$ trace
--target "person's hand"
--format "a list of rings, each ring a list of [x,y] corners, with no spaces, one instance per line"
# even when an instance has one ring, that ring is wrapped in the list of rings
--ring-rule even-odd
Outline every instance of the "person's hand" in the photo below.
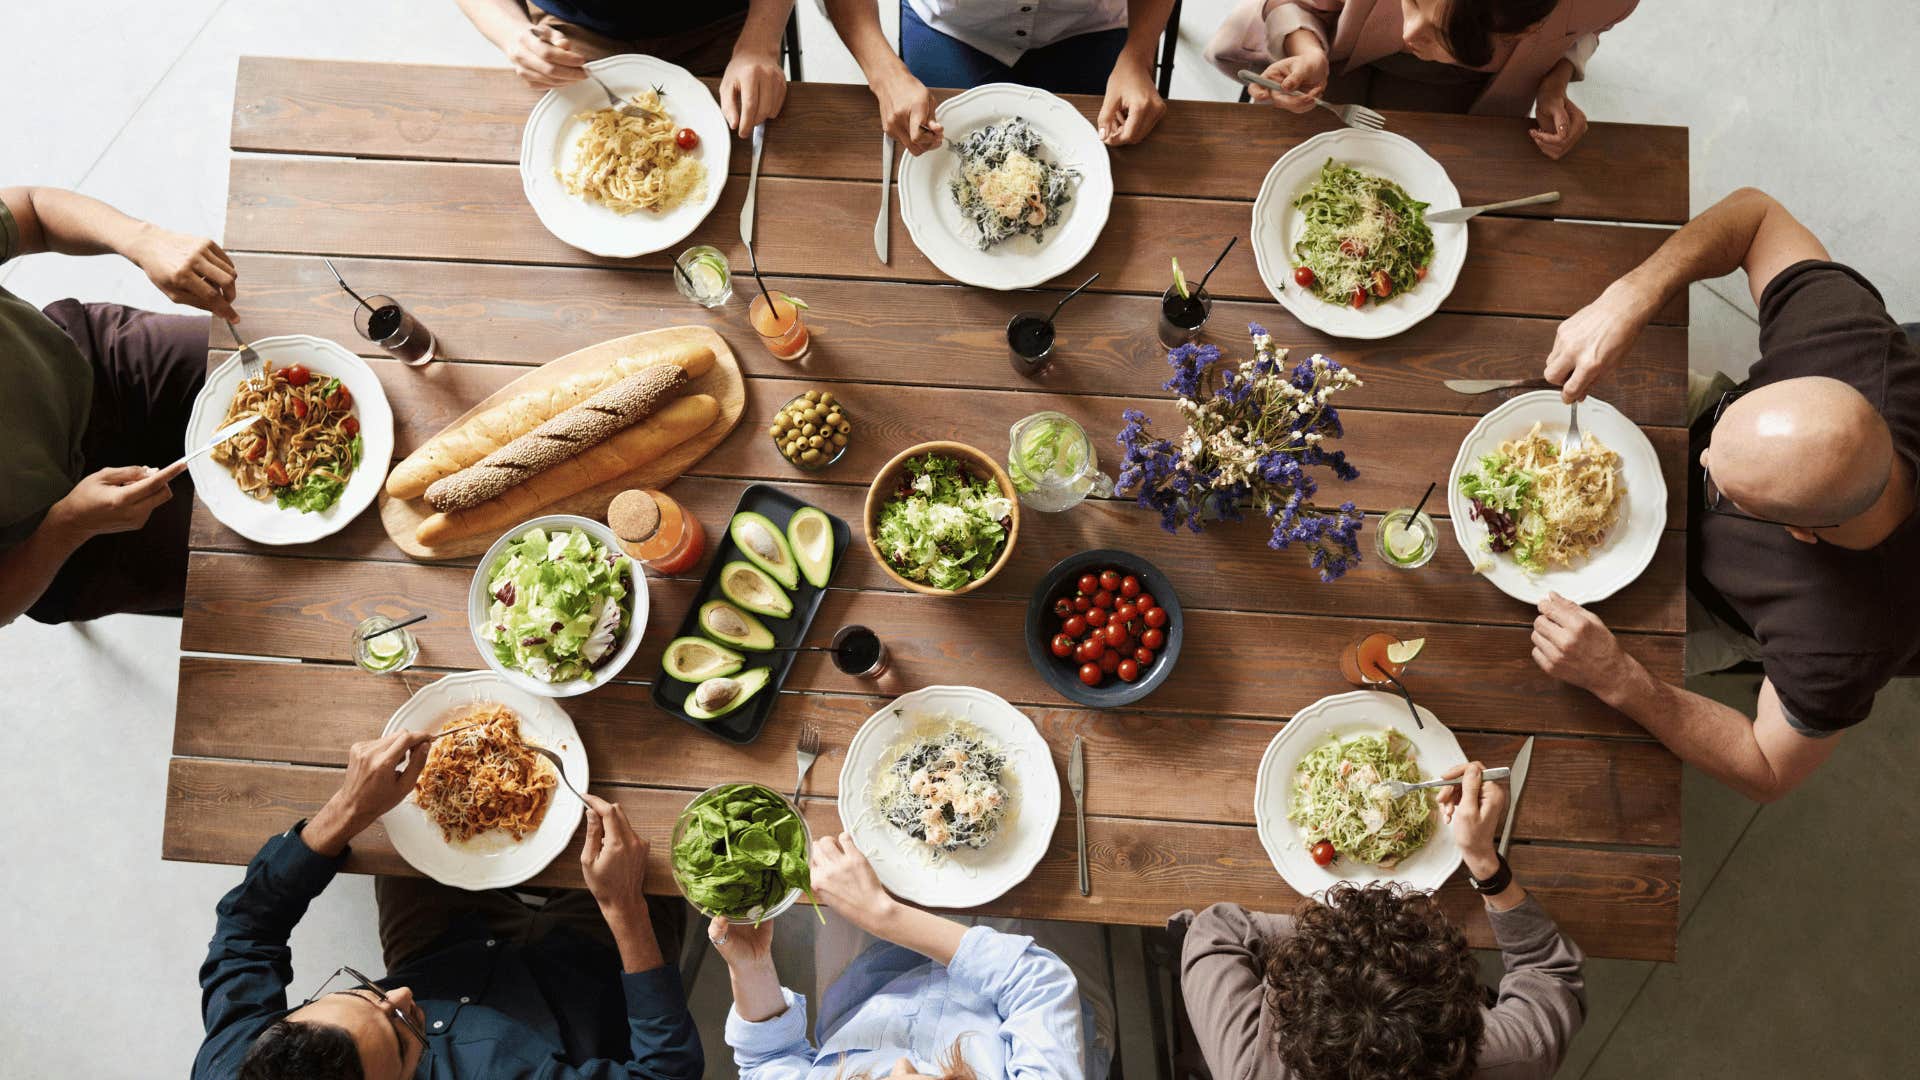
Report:
[[[100,535],[138,530],[144,526],[153,511],[172,497],[170,482],[186,469],[180,464],[158,471],[142,466],[109,467],[85,476],[48,511],[46,522],[81,541]]]
[[[872,927],[879,925],[896,901],[886,892],[865,856],[858,850],[848,833],[820,838],[813,846],[811,865],[811,884],[817,898],[856,925],[873,933]]]
[[[544,31],[538,26],[528,24],[496,43],[522,81],[535,88],[547,89],[582,81],[587,75],[585,68],[589,58],[574,49],[571,41],[561,32],[551,29]]]
[[[769,55],[736,48],[720,82],[719,96],[724,119],[739,137],[746,138],[757,125],[778,114],[783,106],[787,90],[787,81],[776,54]]]
[[[1588,123],[1584,112],[1567,97],[1566,84],[1561,79],[1550,79],[1542,83],[1536,102],[1536,115],[1537,127],[1530,129],[1528,133],[1542,153],[1551,159],[1558,160],[1568,153],[1587,131]]]
[[[1300,52],[1270,64],[1262,73],[1264,77],[1296,92],[1292,94],[1278,93],[1258,84],[1248,84],[1249,100],[1258,103],[1270,103],[1276,107],[1297,113],[1309,113],[1326,90],[1329,72],[1327,53],[1316,44],[1304,47]]]
[[[1543,671],[1560,681],[1585,689],[1606,701],[1628,688],[1637,662],[1626,652],[1600,618],[1554,591],[1540,602],[1532,633],[1532,658]]]
[[[1453,767],[1442,778],[1462,780],[1458,786],[1438,789],[1436,799],[1442,819],[1446,822],[1469,870],[1475,878],[1485,880],[1498,871],[1496,836],[1503,823],[1508,799],[1507,791],[1496,783],[1483,783],[1484,766],[1478,760]]]
[[[943,145],[944,128],[934,117],[936,102],[929,89],[902,64],[876,79],[870,84],[877,101],[883,131],[915,157]]]
[[[1548,382],[1561,386],[1563,401],[1571,403],[1585,398],[1599,378],[1616,366],[1629,352],[1659,304],[1657,298],[1647,296],[1626,277],[1610,285],[1600,296],[1559,324],[1543,375]]]
[[[1096,126],[1103,142],[1109,145],[1125,145],[1139,142],[1156,126],[1166,109],[1166,103],[1154,85],[1150,63],[1123,52],[1110,75]]]
[[[583,796],[587,804],[586,835],[581,857],[582,868],[587,887],[605,913],[646,913],[644,887],[649,850],[648,842],[633,830],[622,808],[590,793]]]
[[[309,846],[319,854],[333,856],[343,851],[347,843],[402,800],[413,789],[427,757],[426,743],[434,736],[430,731],[400,730],[378,738],[354,743],[349,750],[347,772],[339,788],[308,824],[302,834]]]
[[[232,302],[236,295],[237,272],[229,255],[213,240],[169,231],[149,224],[142,227],[124,252],[170,300],[205,310],[231,323],[239,321]]]
[[[761,922],[758,926],[750,922],[731,922],[721,916],[710,919],[708,930],[709,941],[731,968],[740,969],[759,966],[772,967],[771,945],[773,924],[771,920]]]

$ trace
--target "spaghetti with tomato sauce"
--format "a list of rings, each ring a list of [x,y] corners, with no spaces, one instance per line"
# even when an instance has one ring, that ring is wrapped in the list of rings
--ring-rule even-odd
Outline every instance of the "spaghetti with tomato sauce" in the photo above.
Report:
[[[432,742],[412,799],[441,830],[447,843],[463,842],[492,829],[505,830],[516,842],[539,827],[559,782],[549,762],[528,748],[520,733],[519,718],[511,709],[497,703],[484,703],[447,719],[438,730],[453,733]]]
[[[278,368],[267,362],[260,376],[242,381],[220,426],[256,415],[262,420],[214,449],[209,456],[232,474],[241,491],[258,500],[308,513],[323,511],[337,502],[364,451],[351,391],[337,378],[317,376],[301,364]]]

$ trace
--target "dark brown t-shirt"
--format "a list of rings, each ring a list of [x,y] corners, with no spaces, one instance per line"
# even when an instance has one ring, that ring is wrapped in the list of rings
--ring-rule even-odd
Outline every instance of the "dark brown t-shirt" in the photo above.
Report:
[[[1690,586],[1706,607],[1759,640],[1765,671],[1795,727],[1816,733],[1838,731],[1866,719],[1876,694],[1893,676],[1913,672],[1920,644],[1920,513],[1909,518],[1879,545],[1865,552],[1795,540],[1782,528],[1711,513],[1697,514],[1689,546]],[[1759,306],[1761,355],[1745,385],[1750,388],[1799,377],[1826,375],[1858,389],[1888,422],[1895,449],[1920,471],[1920,352],[1888,313],[1878,292],[1853,269],[1830,261],[1802,261],[1782,271],[1766,288]],[[1693,506],[1701,505],[1699,455],[1710,435],[1710,414],[1693,426],[1690,469]]]

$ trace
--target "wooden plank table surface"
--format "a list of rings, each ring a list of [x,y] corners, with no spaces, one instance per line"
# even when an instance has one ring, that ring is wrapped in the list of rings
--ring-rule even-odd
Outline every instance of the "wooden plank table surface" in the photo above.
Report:
[[[1038,381],[1010,371],[1001,327],[1043,297],[954,286],[919,253],[894,212],[891,265],[879,264],[869,236],[879,194],[874,101],[864,87],[797,83],[768,135],[756,220],[762,270],[809,301],[814,353],[800,366],[772,360],[747,326],[743,299],[710,313],[676,295],[664,254],[624,261],[595,258],[552,239],[524,201],[516,165],[522,123],[537,97],[505,70],[243,58],[237,78],[226,245],[239,265],[240,308],[248,336],[315,333],[369,356],[394,406],[396,460],[525,367],[634,330],[708,322],[733,344],[747,376],[747,415],[731,437],[670,488],[713,532],[749,482],[772,482],[848,520],[857,533],[817,624],[866,623],[890,643],[896,667],[877,688],[802,653],[761,739],[742,748],[705,736],[650,706],[649,681],[705,567],[652,583],[651,619],[637,658],[607,687],[562,703],[581,730],[598,792],[622,803],[656,846],[649,887],[671,891],[664,841],[687,798],[717,781],[792,782],[794,734],[804,717],[826,743],[801,802],[815,829],[835,829],[839,764],[851,734],[889,696],[936,682],[984,684],[1029,713],[1061,768],[1075,734],[1088,741],[1091,897],[1078,895],[1071,819],[1032,876],[985,912],[1154,925],[1176,910],[1224,900],[1280,911],[1299,903],[1265,858],[1253,825],[1254,770],[1266,744],[1297,708],[1347,688],[1334,663],[1344,642],[1373,628],[1429,639],[1413,673],[1420,696],[1488,765],[1509,763],[1527,734],[1539,737],[1510,855],[1517,875],[1591,955],[1673,960],[1681,867],[1679,763],[1627,718],[1535,669],[1527,640],[1532,612],[1477,577],[1446,527],[1434,563],[1409,575],[1371,555],[1338,584],[1320,584],[1298,553],[1272,553],[1251,524],[1173,537],[1130,502],[1095,499],[1065,515],[1030,514],[1009,567],[976,595],[932,602],[893,587],[860,548],[861,501],[874,469],[906,444],[949,437],[999,452],[1012,420],[1046,407],[1073,415],[1107,448],[1126,408],[1139,408],[1165,427],[1175,419],[1152,327],[1170,253],[1196,262],[1248,228],[1251,200],[1275,158],[1331,121],[1221,103],[1176,101],[1146,144],[1113,150],[1113,214],[1090,256],[1047,290],[1099,269],[1101,286],[1062,313],[1058,362]],[[336,787],[350,742],[373,735],[410,694],[445,673],[481,667],[463,615],[475,559],[414,563],[391,544],[370,511],[333,537],[292,549],[253,545],[197,506],[163,847],[165,858],[243,864],[269,834],[314,811]],[[1655,248],[1688,211],[1685,129],[1598,123],[1567,160],[1547,162],[1517,120],[1394,113],[1388,123],[1445,164],[1467,204],[1557,187],[1562,202],[1474,220],[1461,281],[1438,315],[1386,342],[1335,341],[1302,326],[1271,301],[1243,242],[1216,274],[1212,340],[1244,356],[1244,323],[1258,320],[1298,356],[1322,351],[1352,365],[1366,382],[1340,401],[1358,481],[1321,487],[1374,513],[1404,503],[1446,471],[1466,430],[1504,395],[1455,396],[1442,378],[1536,377],[1559,322]],[[1028,665],[1019,629],[1033,581],[1057,559],[1095,545],[1136,550],[1168,573],[1186,609],[1186,645],[1170,681],[1136,710],[1088,711],[1060,700]],[[1684,649],[1685,297],[1666,308],[1601,392],[1649,433],[1668,483],[1668,530],[1647,573],[1596,609],[1656,676],[1678,678]],[[791,470],[763,434],[772,412],[798,389],[831,385],[860,428],[847,458],[819,475]],[[324,254],[360,288],[397,295],[437,333],[440,361],[409,370],[357,338]],[[394,677],[369,676],[352,666],[347,633],[363,616],[424,611],[418,667]],[[748,153],[738,142],[719,206],[685,243],[712,243],[744,266],[737,230]],[[349,870],[411,874],[377,826],[354,843]],[[1439,894],[1478,946],[1492,943],[1476,897],[1458,879]],[[537,881],[579,885],[578,861],[563,854]]]

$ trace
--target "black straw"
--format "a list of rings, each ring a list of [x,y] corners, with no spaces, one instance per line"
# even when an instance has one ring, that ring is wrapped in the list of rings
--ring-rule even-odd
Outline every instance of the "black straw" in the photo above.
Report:
[[[423,613],[393,624],[385,628],[377,630],[363,636],[361,640],[367,641],[391,632],[423,621],[428,618],[429,614]]]
[[[672,260],[672,265],[683,281],[685,281],[689,289],[698,292],[698,290],[683,267],[682,268],[677,258]]]
[[[1088,279],[1061,299],[1046,320],[1050,324],[1067,302],[1075,297],[1098,279],[1100,275],[1097,271]]]
[[[1379,670],[1397,690],[1409,706],[1410,713],[1416,724],[1417,729],[1424,730],[1424,724],[1420,717],[1408,690],[1383,664]]]
[[[1203,277],[1193,292],[1197,293],[1203,291],[1207,282],[1211,275],[1223,261],[1234,245],[1237,240],[1237,234],[1230,238],[1228,243]]]
[[[770,313],[778,314],[774,310],[774,303],[757,266],[757,261],[751,241],[743,241],[749,254],[751,271],[756,282],[759,286],[768,305]]]
[[[372,309],[370,305],[352,289],[347,284],[329,259],[322,259],[336,278],[341,288],[356,300],[358,304]]]
[[[1430,482],[1429,486],[1422,498],[1416,505],[1410,517],[1414,520],[1418,518],[1424,506],[1437,486],[1437,482]]]

